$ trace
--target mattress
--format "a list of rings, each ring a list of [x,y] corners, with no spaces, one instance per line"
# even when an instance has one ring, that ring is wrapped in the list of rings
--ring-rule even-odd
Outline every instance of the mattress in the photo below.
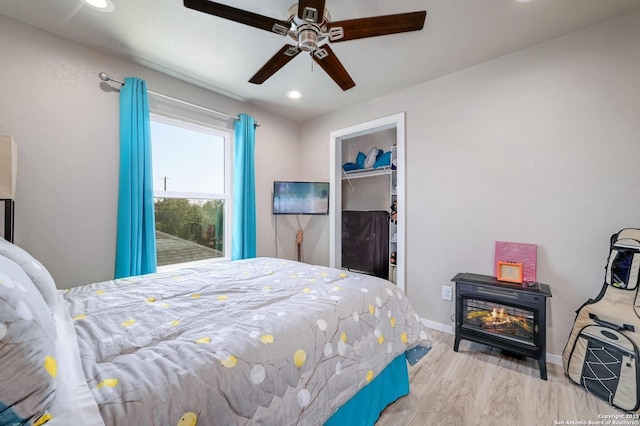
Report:
[[[55,342],[56,353],[44,356],[48,381],[42,388],[43,394],[29,414],[29,407],[6,391],[0,392],[0,401],[16,419],[25,416],[38,424],[65,425],[251,425],[307,425],[340,424],[343,416],[358,416],[360,401],[370,400],[371,392],[385,396],[367,408],[368,414],[362,424],[371,424],[385,405],[409,391],[405,364],[414,362],[430,349],[430,336],[401,290],[388,281],[371,276],[281,259],[262,258],[222,263],[209,263],[196,267],[102,282],[57,292],[57,303],[52,303],[55,332],[47,332]],[[39,354],[32,365],[40,365]],[[38,316],[41,323],[47,315]],[[7,296],[7,303],[16,304]]]

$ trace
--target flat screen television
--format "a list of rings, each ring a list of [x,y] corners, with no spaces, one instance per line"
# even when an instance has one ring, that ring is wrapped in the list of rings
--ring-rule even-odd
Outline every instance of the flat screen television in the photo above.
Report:
[[[327,215],[329,212],[329,182],[300,182],[274,181],[273,200],[273,215]]]

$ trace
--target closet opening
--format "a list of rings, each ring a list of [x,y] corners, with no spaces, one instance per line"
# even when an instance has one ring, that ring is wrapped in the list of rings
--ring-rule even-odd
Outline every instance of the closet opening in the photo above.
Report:
[[[405,291],[405,146],[405,121],[404,112],[331,132],[330,137],[331,165],[330,188],[330,266],[376,275],[389,280]],[[384,219],[384,226],[379,225]]]

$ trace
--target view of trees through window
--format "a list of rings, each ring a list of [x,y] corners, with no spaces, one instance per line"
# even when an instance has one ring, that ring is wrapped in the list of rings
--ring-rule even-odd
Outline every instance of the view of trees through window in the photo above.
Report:
[[[220,200],[195,200],[163,198],[155,200],[156,229],[169,234],[210,247],[222,252],[222,242],[224,223],[224,202]]]
[[[228,199],[227,155],[229,135],[220,131],[164,117],[151,115],[151,134],[154,184],[156,235],[158,266],[226,256],[226,239]]]

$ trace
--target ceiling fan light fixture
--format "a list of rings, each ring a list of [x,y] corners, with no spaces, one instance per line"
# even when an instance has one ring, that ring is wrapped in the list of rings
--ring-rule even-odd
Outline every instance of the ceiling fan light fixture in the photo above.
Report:
[[[83,0],[86,4],[100,11],[106,12],[110,12],[114,10],[114,5],[112,1],[110,0]]]
[[[313,52],[317,48],[318,38],[317,33],[312,29],[307,29],[301,31],[299,35],[298,43],[298,47],[303,51],[308,52]]]
[[[303,96],[302,92],[296,90],[292,90],[286,93],[287,98],[292,99],[299,99],[303,97]]]

